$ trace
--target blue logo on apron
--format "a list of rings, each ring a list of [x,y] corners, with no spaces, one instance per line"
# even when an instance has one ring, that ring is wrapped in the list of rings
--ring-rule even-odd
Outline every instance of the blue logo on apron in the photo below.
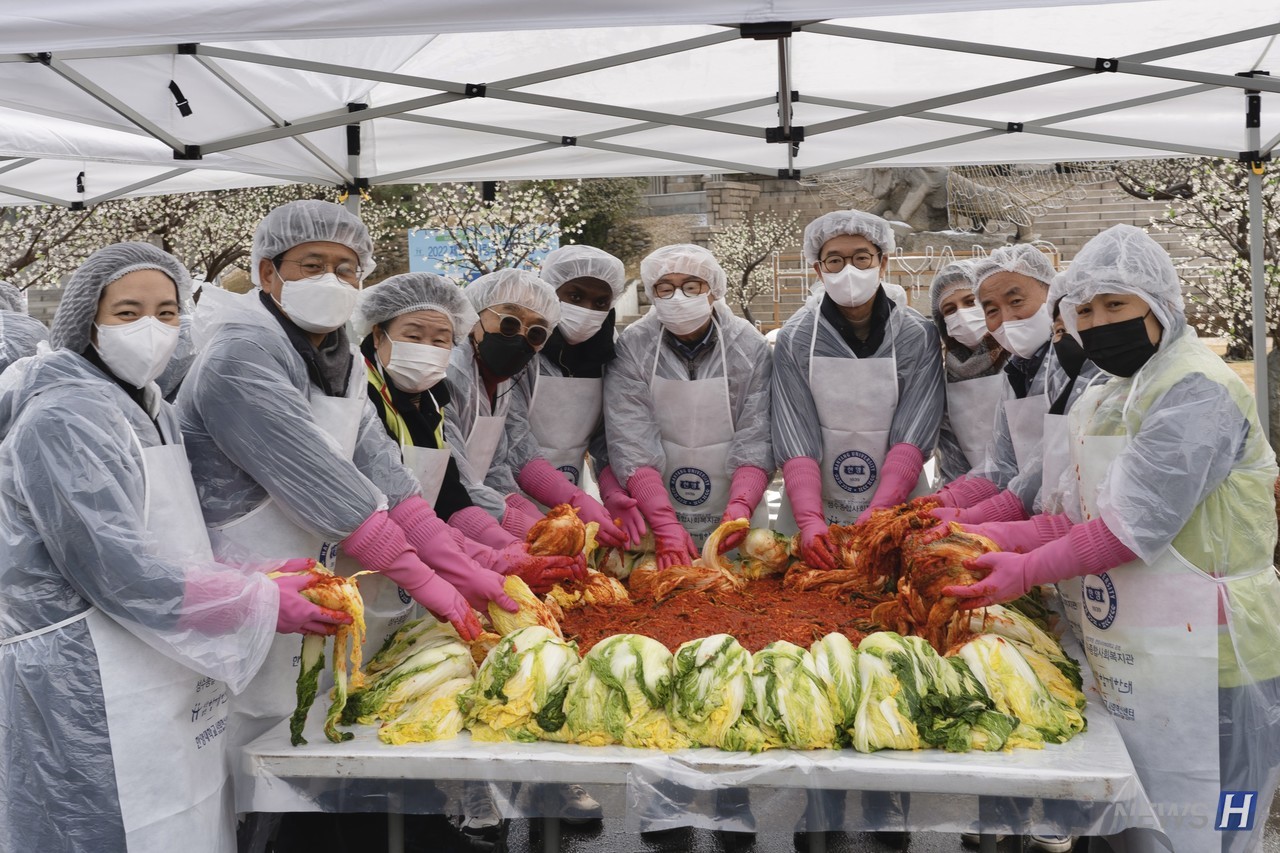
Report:
[[[711,492],[711,482],[707,474],[702,470],[691,467],[683,467],[676,470],[672,475],[669,482],[669,491],[676,500],[686,506],[698,506],[707,501]]]
[[[865,492],[873,487],[877,479],[877,466],[870,456],[860,451],[853,450],[842,453],[836,460],[832,472],[836,484],[846,492],[857,494]]]
[[[1088,575],[1082,578],[1083,602],[1085,614],[1091,623],[1101,630],[1109,628],[1113,623],[1117,614],[1117,600],[1115,588],[1108,574],[1103,573],[1099,575]]]
[[[399,598],[404,605],[410,605],[413,600],[409,594],[401,587],[397,586],[397,594]]]
[[[575,486],[580,485],[580,473],[577,467],[569,465],[565,465],[558,468],[560,472],[565,474],[569,481]]]

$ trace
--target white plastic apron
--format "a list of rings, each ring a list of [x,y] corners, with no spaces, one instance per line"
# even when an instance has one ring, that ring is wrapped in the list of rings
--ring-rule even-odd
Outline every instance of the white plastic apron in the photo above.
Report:
[[[3,641],[4,645],[22,642],[84,620],[90,632],[98,660],[118,798],[128,853],[170,853],[180,839],[199,839],[200,849],[228,853],[236,848],[226,761],[229,690],[224,683],[206,677],[160,653],[94,607],[83,613],[39,630]],[[133,436],[142,458],[144,478],[144,523],[150,535],[153,555],[185,566],[211,562],[213,557],[184,447],[176,443],[144,449]]]
[[[242,693],[233,699],[228,748],[231,752],[234,771],[239,779],[238,749],[262,735],[291,714],[296,702],[295,686],[300,664],[301,637],[295,634],[277,635],[259,672]],[[320,535],[299,527],[281,509],[270,495],[264,502],[241,518],[209,530],[215,554],[227,554],[237,559],[283,560],[297,558],[312,558],[332,569],[336,568],[339,543],[326,541]],[[345,397],[328,397],[315,390],[309,402],[314,422],[331,441],[334,451],[348,460],[353,455],[361,417],[367,399],[364,362],[359,353],[353,350],[353,366]],[[361,594],[379,580],[376,575],[360,578]],[[237,801],[243,805],[246,786],[237,784]]]
[[[603,408],[603,378],[579,378],[545,374],[538,374],[536,380],[529,412],[530,426],[537,441],[542,455],[551,466],[562,472],[573,485],[582,488],[584,463],[590,439],[600,422]]]
[[[1218,655],[1218,610],[1219,582],[1189,563],[1170,547],[1151,564],[1136,560],[1105,573],[1082,577],[1083,643],[1106,707],[1111,711],[1140,779],[1177,853],[1220,852],[1223,836],[1213,828],[1219,800]],[[1084,520],[1098,517],[1096,498],[1109,466],[1128,444],[1127,436],[1074,436],[1070,444],[1078,472]],[[1153,833],[1139,833],[1136,839],[1128,837],[1128,850],[1164,850]]]
[[[1041,490],[1042,512],[1056,514],[1063,512],[1061,482],[1071,465],[1071,450],[1068,419],[1066,415],[1045,414],[1043,423],[1042,482]],[[1080,623],[1083,618],[1081,608],[1082,582],[1080,577],[1059,581],[1056,585],[1066,618],[1076,638],[1082,640]]]
[[[509,403],[501,395],[495,403],[496,411],[490,415],[479,415],[482,405],[487,399],[487,391],[479,375],[478,367],[472,359],[472,382],[477,414],[466,438],[466,457],[472,471],[482,479],[491,466],[505,428],[506,414]]]
[[[1036,451],[1043,437],[1044,417],[1049,412],[1050,402],[1044,393],[1018,398],[1006,399],[1003,404],[1010,432],[1016,463],[1020,472],[1032,463]]]
[[[814,357],[814,351],[821,317],[816,317],[809,352],[808,382],[817,412],[822,439],[822,498],[825,516],[830,524],[852,524],[870,504],[876,492],[889,446],[889,434],[899,397],[895,354],[885,358]],[[794,528],[794,513],[785,492],[778,518]],[[916,488],[911,493],[913,497],[927,493],[927,479],[922,469]],[[891,327],[885,334],[894,334]]]
[[[986,450],[994,431],[994,414],[1003,397],[1006,380],[1000,372],[988,376],[948,383],[946,387],[946,400],[948,420],[971,470],[984,460]]]
[[[658,340],[650,381],[661,440],[666,460],[663,476],[676,516],[699,547],[719,524],[728,503],[731,478],[727,469],[729,449],[735,432],[729,391],[724,339],[717,322],[717,345],[724,375],[715,378],[684,380],[667,379],[657,376],[657,366],[663,343]]]

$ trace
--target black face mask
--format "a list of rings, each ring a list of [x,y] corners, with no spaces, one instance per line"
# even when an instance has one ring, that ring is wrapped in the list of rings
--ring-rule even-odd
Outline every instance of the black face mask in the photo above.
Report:
[[[1157,352],[1157,345],[1150,342],[1144,316],[1079,331],[1084,351],[1090,360],[1101,369],[1116,376],[1131,377]]]
[[[1064,333],[1059,341],[1054,342],[1053,346],[1057,360],[1069,377],[1074,378],[1078,376],[1082,367],[1088,356],[1082,347],[1072,335]]]
[[[486,333],[476,346],[477,356],[492,374],[500,379],[507,379],[519,373],[532,359],[536,353],[523,335],[507,337],[499,333]]]

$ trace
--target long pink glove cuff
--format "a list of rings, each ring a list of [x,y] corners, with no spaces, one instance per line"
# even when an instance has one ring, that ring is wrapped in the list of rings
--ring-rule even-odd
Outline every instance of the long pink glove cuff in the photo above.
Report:
[[[999,488],[992,482],[980,477],[970,477],[966,475],[941,488],[935,495],[940,501],[942,506],[962,508],[969,507],[999,493]]]
[[[414,495],[402,501],[388,512],[389,518],[404,530],[407,540],[418,550],[435,546],[433,539],[448,530],[448,525],[436,515],[432,507],[420,496]]]
[[[1021,521],[1029,518],[1020,499],[1010,491],[1006,490],[966,509],[961,509],[957,520],[963,523],[980,523],[998,521]]]
[[[824,533],[828,526],[822,506],[822,479],[817,460],[804,455],[787,460],[782,467],[785,485],[797,525],[803,529],[807,526],[820,527]]]
[[[729,516],[730,511],[734,512],[734,518],[749,517],[754,511],[762,497],[770,479],[769,474],[760,468],[752,466],[742,466],[735,470],[731,481],[729,499],[725,515]]]
[[[582,490],[574,486],[563,473],[555,469],[543,457],[535,457],[521,469],[516,479],[519,486],[528,494],[549,507],[572,502]]]
[[[1073,527],[1065,538],[1070,544],[1079,563],[1087,568],[1088,572],[1094,574],[1106,571],[1137,559],[1138,555],[1133,552],[1112,533],[1102,518],[1096,518]]]
[[[1038,514],[1029,519],[1040,546],[1046,544],[1067,535],[1073,527],[1072,521],[1064,514],[1053,515],[1043,514]]]
[[[544,516],[532,502],[520,495],[510,494],[505,497],[506,510],[501,523],[503,529],[520,541],[527,539],[528,530]]]
[[[636,501],[643,515],[653,529],[656,537],[677,537],[683,540],[687,535],[681,526],[669,499],[668,492],[662,481],[662,476],[656,469],[645,467],[637,469],[628,482],[628,491]]]
[[[602,501],[607,501],[615,494],[623,491],[623,487],[619,482],[615,474],[610,466],[605,466],[600,472],[597,482]]]
[[[895,506],[905,502],[916,485],[924,463],[924,456],[920,449],[910,443],[899,443],[889,449],[882,464],[882,477],[870,504],[870,508],[877,508]]]
[[[493,570],[495,559],[495,549],[468,537],[459,530],[450,526],[450,536],[456,546],[471,559],[480,565]]]
[[[344,550],[359,561],[367,569],[381,571],[393,566],[403,557],[406,551],[413,552],[402,528],[394,522],[387,511],[380,511],[371,515],[349,536],[341,542]],[[419,578],[413,587],[422,582]],[[409,588],[405,583],[399,585]],[[426,566],[421,566],[429,572]]]
[[[470,506],[456,512],[449,518],[448,524],[469,538],[495,549],[500,549],[519,540],[502,528],[490,514],[478,506]]]

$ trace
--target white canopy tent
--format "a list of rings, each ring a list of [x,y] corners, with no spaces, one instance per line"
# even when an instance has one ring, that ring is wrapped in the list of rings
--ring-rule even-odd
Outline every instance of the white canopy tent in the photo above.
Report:
[[[1189,155],[1222,157],[1264,164],[1280,141],[1280,81],[1264,74],[1279,56],[1280,10],[1274,0],[1065,3],[1061,0],[868,0],[859,4],[794,0],[585,0],[441,2],[437,0],[235,0],[192,6],[161,0],[9,0],[0,10],[0,204],[89,205],[115,197],[287,182],[329,183],[353,188],[403,182],[735,172],[797,177],[853,166],[1038,162]],[[1267,401],[1259,175],[1253,180],[1255,332],[1259,401]]]

